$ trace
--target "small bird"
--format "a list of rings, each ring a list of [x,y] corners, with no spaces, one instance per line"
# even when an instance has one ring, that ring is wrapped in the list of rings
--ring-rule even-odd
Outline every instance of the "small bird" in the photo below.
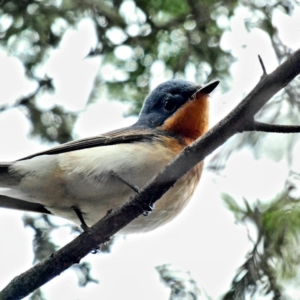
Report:
[[[0,163],[0,207],[43,213],[59,216],[70,220],[84,228],[91,226],[105,215],[109,209],[113,209],[122,205],[172,160],[188,145],[204,134],[208,130],[209,114],[209,95],[218,85],[220,81],[215,81],[202,87],[193,83],[182,80],[171,80],[161,84],[152,91],[145,101],[138,119],[136,123],[128,127],[112,131],[105,134],[66,143],[45,151],[31,155],[13,162]],[[183,210],[190,199],[200,179],[204,162],[200,162],[169,189],[156,204],[155,208],[148,217],[140,216],[120,231],[121,234],[137,233],[150,231],[170,221]]]

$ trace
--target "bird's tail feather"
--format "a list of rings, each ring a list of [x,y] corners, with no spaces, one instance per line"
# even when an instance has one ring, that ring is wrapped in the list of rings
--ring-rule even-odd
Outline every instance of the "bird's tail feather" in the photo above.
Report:
[[[37,203],[33,203],[13,198],[2,195],[0,195],[0,208],[4,208],[15,209],[25,211],[36,212],[40,213],[51,214],[51,212],[46,209],[43,205]],[[20,182],[20,178],[19,178],[9,171],[11,164],[13,163],[0,163],[0,188],[8,188],[14,186],[15,186]]]
[[[11,163],[0,163],[0,187],[2,187],[7,188],[15,185],[19,183],[20,179],[9,171],[10,167],[13,164]]]
[[[4,208],[20,210],[24,211],[42,213],[46,214],[50,214],[52,213],[48,210],[42,205],[37,203],[33,203],[17,199],[1,195],[0,196],[0,208]]]

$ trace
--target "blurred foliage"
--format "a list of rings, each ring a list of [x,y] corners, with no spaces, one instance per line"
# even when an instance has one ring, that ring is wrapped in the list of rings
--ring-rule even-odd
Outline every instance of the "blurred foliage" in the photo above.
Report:
[[[225,0],[221,1],[178,0],[170,1],[70,1],[66,0],[24,1],[3,1],[0,5],[0,44],[5,51],[18,58],[24,65],[26,76],[31,80],[36,82],[38,86],[37,90],[29,96],[16,101],[15,106],[21,105],[26,108],[28,117],[32,122],[34,135],[40,135],[44,140],[64,142],[72,138],[71,130],[76,117],[58,106],[46,111],[37,105],[36,98],[48,92],[55,93],[51,78],[40,78],[38,75],[53,50],[59,47],[60,42],[66,30],[77,25],[84,18],[88,18],[93,21],[98,41],[97,47],[89,52],[87,56],[101,55],[103,61],[96,81],[99,92],[92,91],[91,100],[98,97],[103,88],[110,98],[118,100],[132,100],[133,113],[138,113],[143,101],[149,90],[149,84],[155,75],[153,69],[155,65],[160,65],[162,70],[160,75],[165,79],[176,77],[184,78],[189,69],[195,73],[195,81],[201,83],[213,78],[221,78],[228,74],[228,70],[231,60],[230,55],[221,49],[219,43],[224,29],[219,27],[215,21],[220,16],[229,18],[238,2]],[[108,65],[113,66],[113,76],[107,77],[106,72],[100,72]],[[126,59],[119,54],[125,50],[130,54]],[[2,110],[8,108],[4,106]]]
[[[35,255],[34,260],[35,263],[41,261],[50,255],[57,250],[58,250],[58,246],[53,243],[51,239],[51,232],[57,228],[51,221],[51,217],[50,219],[49,216],[43,214],[38,216],[29,214],[25,214],[23,218],[24,226],[29,227],[33,230],[34,234],[33,245],[33,250]]]
[[[43,294],[41,290],[42,289],[38,289],[36,290],[30,295],[29,299],[32,300],[47,300]]]
[[[163,283],[171,289],[169,300],[195,300],[200,299],[201,293],[200,289],[198,288],[197,284],[189,272],[184,272],[179,270],[175,270],[171,265],[165,264],[166,265],[157,266],[156,269],[158,272]]]
[[[16,101],[15,106],[23,106],[32,125],[32,134],[47,141],[63,143],[72,139],[72,129],[77,116],[56,105],[46,110],[37,104],[37,98],[48,93],[55,93],[55,86],[47,76],[40,78],[41,71],[52,51],[59,48],[60,42],[67,29],[76,27],[82,19],[89,18],[93,23],[98,41],[97,45],[87,56],[99,55],[103,60],[89,101],[94,101],[104,92],[110,99],[132,101],[132,113],[137,114],[145,97],[149,91],[149,85],[156,76],[165,79],[175,78],[185,78],[189,74],[194,74],[194,81],[201,83],[216,78],[222,79],[223,87],[228,85],[228,70],[232,60],[230,54],[223,51],[220,45],[220,40],[225,30],[229,30],[229,21],[237,6],[248,7],[249,17],[245,19],[245,24],[248,29],[259,28],[263,30],[269,35],[279,62],[286,58],[291,51],[279,39],[277,30],[272,23],[272,16],[275,9],[279,9],[287,14],[291,14],[299,0],[277,1],[251,1],[247,0],[235,1],[226,0],[218,1],[182,0],[166,1],[122,1],[118,0],[100,1],[72,1],[66,0],[24,1],[3,1],[0,5],[0,46],[11,55],[18,58],[24,66],[26,76],[38,86],[35,92]],[[290,103],[290,110],[287,116],[291,121],[296,120],[299,112],[299,82],[294,81],[280,97]],[[223,166],[222,159],[246,143],[257,144],[263,135],[256,136],[250,137],[246,135],[232,144],[212,161],[211,168],[217,169]],[[277,113],[285,103],[274,99],[260,114],[265,121],[277,122]],[[108,66],[113,66],[113,74],[109,76],[104,70]],[[276,109],[270,110],[269,105],[276,104]],[[266,121],[265,114],[266,109],[269,113]],[[128,53],[126,58],[119,53]],[[221,19],[228,22],[217,22]],[[7,109],[4,105],[0,110]]]
[[[79,286],[83,287],[87,285],[89,283],[99,283],[99,281],[95,279],[90,275],[91,267],[89,263],[85,262],[78,264],[72,266],[72,269],[76,271],[78,279],[78,282]]]
[[[54,224],[51,220],[51,216],[45,215],[25,214],[23,218],[24,226],[30,227],[34,231],[33,245],[34,259],[34,263],[37,263],[45,259],[50,256],[53,252],[57,251],[60,247],[55,244],[51,237],[51,233],[55,230],[62,227]],[[94,279],[90,274],[91,270],[91,266],[87,262],[83,262],[72,266],[72,268],[76,273],[78,280],[78,286],[85,286],[89,283],[98,283],[98,280]],[[31,300],[44,299],[42,291],[38,288],[30,297]],[[77,235],[81,233],[80,229],[68,223],[64,226],[70,228],[71,232]],[[103,252],[109,252],[110,248],[111,242],[108,242]]]
[[[300,230],[299,224],[300,216],[300,198],[293,198],[289,193],[293,190],[289,188],[284,192],[269,203],[264,203],[258,202],[252,206],[245,200],[243,205],[237,203],[237,201],[228,195],[223,196],[225,202],[230,211],[234,213],[236,219],[242,224],[248,228],[249,239],[253,244],[252,250],[248,253],[245,263],[241,266],[232,282],[231,290],[222,299],[258,299],[258,296],[271,295],[273,299],[289,299],[285,292],[285,283],[291,284],[293,279],[297,282],[298,272],[300,265],[300,252],[299,248]]]

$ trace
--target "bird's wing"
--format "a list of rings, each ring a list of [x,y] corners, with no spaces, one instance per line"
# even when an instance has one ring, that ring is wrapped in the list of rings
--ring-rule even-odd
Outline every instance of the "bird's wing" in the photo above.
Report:
[[[125,143],[130,143],[156,139],[160,135],[167,135],[167,132],[160,132],[152,129],[152,130],[139,127],[128,127],[106,133],[102,135],[83,139],[62,144],[47,150],[30,155],[19,160],[20,161],[28,160],[35,157],[43,155],[53,155],[72,151],[95,147],[120,144]],[[29,202],[2,195],[0,195],[0,207],[41,213],[52,214],[41,204]],[[15,163],[13,162],[0,162],[0,187],[6,187],[13,186],[19,183],[20,178],[14,176],[8,169]]]
[[[33,203],[17,199],[5,194],[1,195],[1,188],[14,188],[14,186],[18,186],[21,180],[20,176],[16,175],[11,171],[11,167],[16,163],[29,160],[36,157],[46,155],[52,155],[74,151],[89,148],[131,143],[158,140],[162,136],[170,136],[167,132],[139,127],[129,127],[117,130],[105,134],[66,143],[38,153],[22,158],[16,162],[6,163],[0,163],[0,207],[36,212],[43,213],[51,213],[43,204]]]
[[[136,127],[128,127],[109,132],[105,134],[93,137],[86,138],[78,140],[65,143],[44,151],[33,154],[19,160],[26,160],[37,156],[44,155],[52,155],[84,149],[102,146],[113,145],[124,143],[130,143],[148,140],[153,140],[159,135],[167,135],[167,133],[162,131],[161,132],[156,130]]]

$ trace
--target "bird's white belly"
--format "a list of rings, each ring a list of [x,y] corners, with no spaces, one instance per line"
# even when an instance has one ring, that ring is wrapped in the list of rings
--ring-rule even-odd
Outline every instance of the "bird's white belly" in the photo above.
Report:
[[[161,147],[157,147],[159,142],[114,145],[98,147],[70,152],[57,155],[51,155],[38,156],[31,159],[17,162],[12,170],[22,178],[19,186],[12,189],[2,189],[1,194],[32,202],[41,203],[54,214],[71,220],[80,225],[79,220],[72,207],[76,207],[80,210],[87,225],[92,225],[105,215],[108,210],[122,205],[135,193],[131,188],[111,174],[112,170],[132,185],[142,187],[170,161],[176,156],[177,152]],[[179,182],[165,194],[161,200],[157,202],[155,210],[147,217],[141,216],[124,228],[122,232],[138,232],[152,230],[171,219],[180,212],[191,195],[199,180],[199,175],[190,178],[191,184],[182,188]]]

